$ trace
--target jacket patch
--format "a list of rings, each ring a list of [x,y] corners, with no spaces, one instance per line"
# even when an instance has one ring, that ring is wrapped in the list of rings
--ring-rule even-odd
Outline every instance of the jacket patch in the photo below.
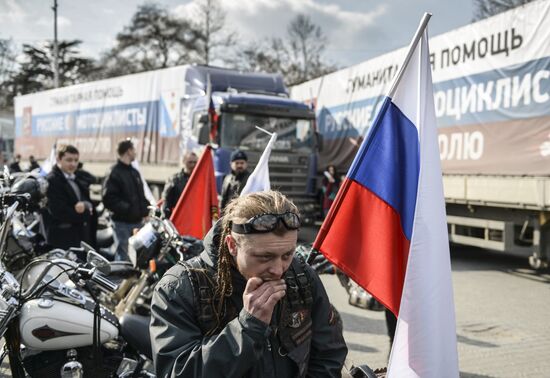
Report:
[[[291,313],[288,326],[292,328],[299,328],[302,324],[306,318],[309,311],[304,309],[304,310],[299,311]]]
[[[333,305],[331,303],[330,307],[330,311],[329,313],[328,324],[331,326],[333,326],[341,323],[341,318],[339,312],[335,309]]]

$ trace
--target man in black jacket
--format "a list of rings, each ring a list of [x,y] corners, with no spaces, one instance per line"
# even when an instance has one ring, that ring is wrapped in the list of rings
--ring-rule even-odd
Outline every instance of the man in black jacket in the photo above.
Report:
[[[40,170],[41,167],[40,166],[33,155],[30,155],[29,158],[29,166],[27,170],[29,172],[31,172],[37,169]]]
[[[84,182],[77,172],[79,153],[75,146],[65,145],[59,147],[57,151],[57,163],[47,177],[48,184],[47,195],[47,209],[50,218],[47,230],[47,242],[55,247],[66,249],[70,247],[79,247],[81,240],[93,245],[96,243],[93,228],[95,213],[90,199],[88,186]]]
[[[197,163],[198,159],[197,155],[192,152],[188,152],[183,156],[182,163],[182,170],[168,179],[165,185],[162,195],[163,202],[162,209],[166,218],[169,218],[181,195]]]
[[[22,172],[22,170],[20,166],[21,156],[20,154],[16,154],[12,163],[9,164],[9,167],[10,173],[17,173]]]
[[[250,174],[247,169],[248,167],[248,158],[245,152],[240,150],[236,150],[231,155],[231,173],[224,178],[221,195],[221,207],[222,211],[232,199],[239,196],[247,181]]]
[[[150,329],[155,368],[158,377],[326,377],[339,377],[347,354],[347,348],[343,338],[341,321],[336,311],[331,305],[320,279],[310,267],[294,256],[300,220],[296,206],[279,192],[268,191],[250,194],[233,200],[226,208],[225,214],[204,239],[204,250],[201,255],[173,267],[164,275],[155,288],[151,308],[152,319]]]
[[[131,140],[127,139],[118,143],[117,151],[119,158],[116,164],[112,166],[110,171],[105,180],[103,188],[103,202],[106,208],[111,211],[114,224],[114,229],[117,240],[116,260],[122,261],[128,259],[128,240],[131,235],[134,228],[140,228],[148,214],[148,209],[149,203],[146,198],[144,192],[143,184],[139,172],[130,164],[135,160],[136,154],[136,150]]]

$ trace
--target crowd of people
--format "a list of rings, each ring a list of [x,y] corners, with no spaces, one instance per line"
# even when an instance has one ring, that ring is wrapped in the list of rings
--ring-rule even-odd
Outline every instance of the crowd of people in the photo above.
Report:
[[[90,198],[90,185],[98,182],[96,178],[83,168],[78,149],[71,145],[60,145],[56,151],[56,161],[46,178],[48,182],[47,204],[43,214],[47,242],[53,247],[65,249],[78,246],[83,241],[95,247],[98,216]],[[117,161],[110,169],[103,182],[101,198],[104,206],[110,213],[116,240],[116,248],[115,259],[121,261],[128,260],[128,241],[134,229],[142,227],[148,219],[150,203],[146,197],[140,172],[131,164],[136,158],[136,149],[131,139],[124,139],[117,144]],[[182,170],[167,179],[161,198],[161,209],[164,216],[169,218],[189,180],[198,160],[198,156],[191,151],[183,155],[181,162]],[[249,175],[247,164],[248,157],[245,152],[238,150],[231,155],[231,173],[225,177],[222,194],[222,208],[227,205],[232,198],[239,195]],[[23,170],[21,166],[21,155],[17,154],[9,167],[11,173],[29,172],[42,169],[33,156],[30,155],[28,169]]]
[[[58,147],[56,154],[56,162],[47,177],[49,184],[47,210],[44,215],[48,242],[54,247],[65,248],[80,245],[81,240],[95,246],[95,234],[97,227],[97,214],[90,198],[90,185],[98,181],[95,177],[82,168],[78,148],[68,145]],[[110,212],[117,241],[116,260],[128,260],[127,241],[135,228],[140,228],[147,219],[149,202],[145,196],[142,179],[139,173],[132,165],[136,157],[136,149],[130,139],[120,141],[117,147],[118,159],[104,180],[102,195],[103,204]],[[198,160],[198,156],[193,151],[184,154],[181,160],[181,170],[167,179],[162,194],[161,208],[164,216],[169,218],[189,180]],[[250,173],[248,169],[248,156],[244,151],[236,150],[231,155],[230,160],[231,172],[224,178],[220,195],[220,207],[222,211],[232,199],[239,195],[245,185]],[[324,172],[321,189],[321,201],[322,217],[326,216],[335,198],[341,183],[341,179],[334,165],[329,165]],[[21,154],[16,154],[9,167],[11,173],[40,171],[41,167],[33,156],[29,156],[29,161],[26,169],[21,168]]]
[[[11,163],[9,163],[8,167],[12,173],[31,172],[41,168],[37,161],[33,155],[30,155],[29,158],[28,164],[26,169],[21,168],[21,158],[22,158],[20,154],[16,154],[13,159]]]

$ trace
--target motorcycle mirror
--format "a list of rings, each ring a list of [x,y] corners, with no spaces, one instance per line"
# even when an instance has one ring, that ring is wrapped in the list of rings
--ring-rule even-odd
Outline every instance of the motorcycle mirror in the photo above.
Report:
[[[92,250],[88,250],[87,255],[87,263],[91,265],[96,268],[102,273],[106,275],[110,274],[111,271],[111,267],[109,261],[105,258],[96,252]]]
[[[89,244],[83,241],[81,241],[80,246],[81,244],[81,248],[83,248],[85,252],[91,251],[96,252],[95,248],[93,247]]]
[[[3,174],[3,186],[7,188],[11,187],[10,186],[10,171],[8,165],[4,165]]]
[[[179,235],[179,233],[174,224],[168,219],[164,219],[163,222],[165,230],[169,233],[171,237],[178,235]]]

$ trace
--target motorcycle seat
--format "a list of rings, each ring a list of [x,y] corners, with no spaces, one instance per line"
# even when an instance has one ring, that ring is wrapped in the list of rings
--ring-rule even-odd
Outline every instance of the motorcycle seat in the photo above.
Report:
[[[147,358],[152,359],[152,351],[149,328],[150,318],[149,316],[144,316],[132,314],[124,314],[119,320],[122,337],[134,348],[139,352],[147,357]]]

